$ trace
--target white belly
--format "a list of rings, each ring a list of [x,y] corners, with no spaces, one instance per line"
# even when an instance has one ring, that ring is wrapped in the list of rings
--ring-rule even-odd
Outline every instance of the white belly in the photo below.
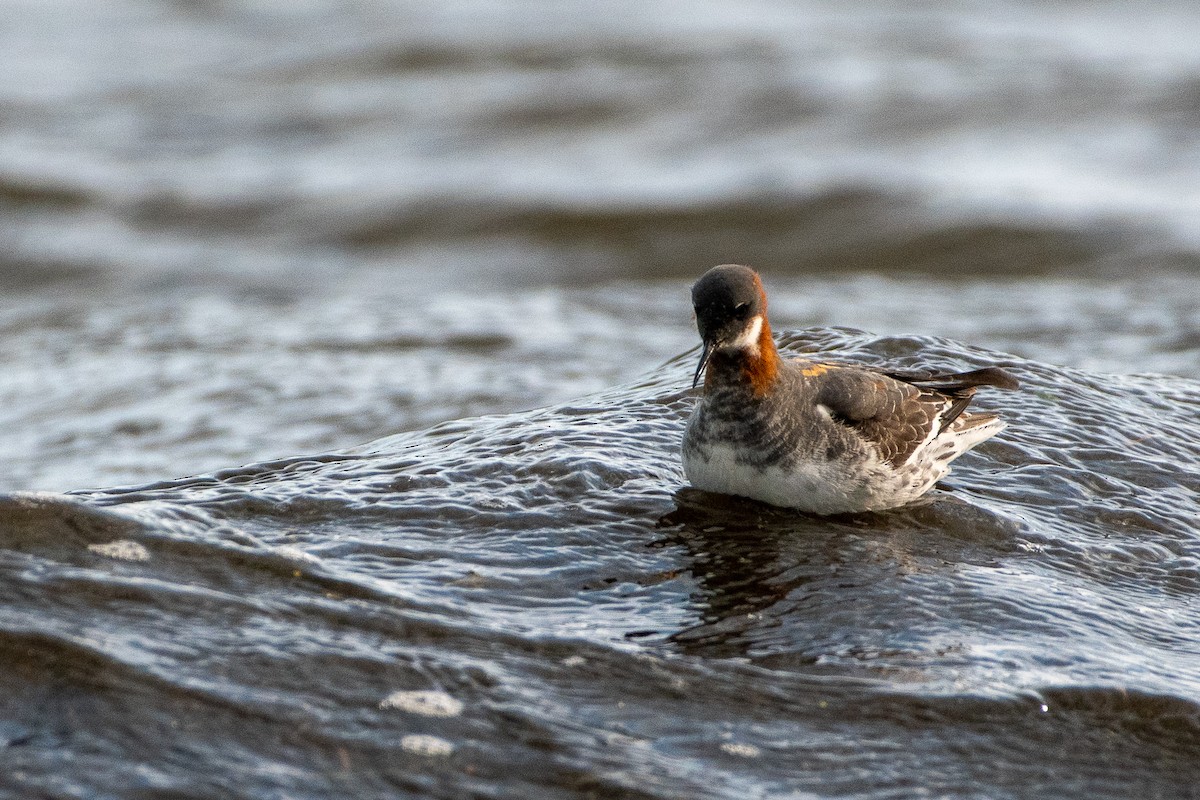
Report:
[[[800,462],[786,470],[776,467],[760,468],[737,460],[735,449],[726,444],[714,444],[707,448],[707,459],[686,447],[683,456],[684,471],[692,485],[701,490],[746,497],[782,507],[795,508],[817,514],[834,514],[889,508],[916,498],[903,490],[908,481],[895,474],[889,466],[877,461],[857,464],[853,471],[838,462]]]

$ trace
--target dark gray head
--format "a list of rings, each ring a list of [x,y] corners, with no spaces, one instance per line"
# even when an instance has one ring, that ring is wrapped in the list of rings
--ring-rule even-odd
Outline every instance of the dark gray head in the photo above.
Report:
[[[745,266],[728,264],[712,268],[693,285],[692,296],[698,330],[704,345],[700,363],[695,373],[693,387],[697,384],[700,376],[714,353],[721,348],[734,347],[756,347],[765,320],[766,300],[759,277],[752,269]]]

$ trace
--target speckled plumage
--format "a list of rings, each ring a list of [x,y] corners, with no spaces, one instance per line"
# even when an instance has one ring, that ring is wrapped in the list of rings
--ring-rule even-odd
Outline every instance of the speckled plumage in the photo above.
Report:
[[[692,288],[698,327],[705,345],[697,375],[706,372],[704,390],[687,425],[682,451],[684,470],[694,487],[822,514],[880,510],[907,504],[929,491],[947,471],[952,460],[1002,430],[1005,424],[996,415],[964,413],[977,386],[1015,387],[1016,381],[997,368],[947,375],[904,375],[855,366],[780,359],[774,345],[766,315],[766,298],[757,275],[747,267],[726,265],[712,269]]]

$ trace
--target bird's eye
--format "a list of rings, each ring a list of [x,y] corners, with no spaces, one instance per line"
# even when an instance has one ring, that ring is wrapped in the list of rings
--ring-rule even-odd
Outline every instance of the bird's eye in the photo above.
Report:
[[[734,316],[739,319],[744,319],[748,316],[750,309],[750,302],[744,302],[734,307]]]

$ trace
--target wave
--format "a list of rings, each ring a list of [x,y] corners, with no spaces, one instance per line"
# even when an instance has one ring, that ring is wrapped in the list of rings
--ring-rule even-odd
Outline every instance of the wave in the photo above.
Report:
[[[536,411],[460,420],[323,456],[281,459],[176,481],[55,496],[14,496],[0,501],[0,566],[7,622],[0,629],[0,656],[26,689],[4,734],[30,774],[70,773],[79,785],[119,792],[131,779],[112,768],[76,774],[55,754],[84,752],[81,735],[118,755],[111,763],[159,763],[161,786],[181,786],[201,775],[201,762],[246,766],[238,785],[217,782],[228,796],[256,796],[283,787],[302,795],[351,787],[362,797],[445,785],[555,794],[591,785],[611,796],[735,797],[738,774],[800,787],[892,786],[918,772],[940,792],[1053,786],[1056,796],[1152,795],[1195,784],[1200,688],[1192,605],[1200,589],[1197,535],[1200,383],[1166,376],[1112,376],[1064,369],[943,339],[876,336],[846,329],[814,329],[781,336],[784,350],[862,363],[961,370],[999,362],[1022,379],[1020,392],[980,394],[979,404],[1008,418],[1008,430],[958,462],[948,481],[925,504],[885,513],[825,520],[686,488],[677,457],[694,353],[683,354],[634,384]],[[425,715],[387,700],[398,692],[434,692],[453,713]],[[701,767],[706,780],[651,781],[681,759]],[[550,752],[558,767],[513,773],[511,765],[545,759]],[[66,691],[83,713],[47,701]],[[190,754],[163,762],[164,749]]]

